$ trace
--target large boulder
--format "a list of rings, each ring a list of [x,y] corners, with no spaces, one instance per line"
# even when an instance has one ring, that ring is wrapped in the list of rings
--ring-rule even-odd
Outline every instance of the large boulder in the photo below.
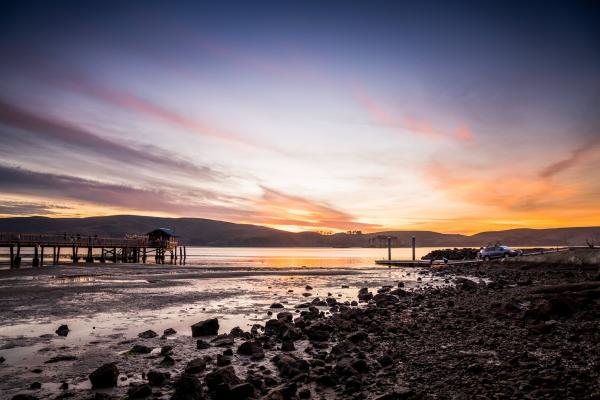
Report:
[[[154,386],[159,386],[161,385],[170,378],[170,373],[168,372],[163,372],[156,370],[151,370],[146,373],[146,375],[147,379],[150,384]]]
[[[119,375],[119,371],[115,363],[107,363],[98,368],[89,375],[89,378],[92,384],[92,388],[109,388],[117,386],[117,380]]]
[[[205,371],[206,367],[206,360],[203,358],[195,358],[188,362],[188,363],[185,368],[185,373],[188,374],[196,374]]]
[[[149,339],[150,338],[154,338],[158,336],[158,335],[155,331],[151,330],[147,330],[138,334],[138,337],[143,338]]]
[[[192,337],[217,335],[219,328],[218,318],[213,318],[207,320],[201,321],[191,326],[192,332]]]

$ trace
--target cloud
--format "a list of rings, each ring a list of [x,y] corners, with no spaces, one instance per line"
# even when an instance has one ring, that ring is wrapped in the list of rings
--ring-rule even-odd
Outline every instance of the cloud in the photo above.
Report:
[[[262,197],[254,202],[259,214],[257,219],[260,223],[273,226],[288,226],[337,229],[374,229],[378,227],[377,225],[357,222],[354,217],[342,211],[337,210],[330,206],[302,197],[293,195],[289,195],[266,187],[262,187],[263,193]]]
[[[222,176],[221,174],[206,166],[200,166],[185,160],[179,159],[161,149],[148,145],[138,148],[117,143],[99,136],[84,129],[50,117],[38,115],[14,106],[8,103],[0,101],[0,124],[24,130],[33,135],[40,141],[51,144],[77,148],[80,152],[93,153],[95,157],[108,158],[115,160],[121,163],[168,168],[170,170],[185,172],[199,178],[214,180]],[[8,131],[2,135],[9,135]]]
[[[591,153],[596,150],[597,147],[600,143],[600,137],[594,137],[572,151],[569,156],[557,162],[551,164],[544,168],[539,174],[540,177],[545,178],[550,178],[576,166],[582,161]]]
[[[371,97],[367,93],[360,85],[355,85],[353,91],[353,96],[358,102],[369,114],[376,122],[382,125],[390,127],[403,133],[409,132],[417,136],[435,140],[444,139],[473,144],[475,143],[475,138],[470,128],[466,126],[462,126],[456,129],[454,133],[446,132],[434,129],[432,125],[428,120],[417,118],[409,114],[405,114],[401,119],[393,116],[385,110],[383,106],[378,103]]]
[[[0,215],[52,215],[56,214],[55,209],[68,209],[68,207],[50,203],[39,203],[18,201],[0,200]]]

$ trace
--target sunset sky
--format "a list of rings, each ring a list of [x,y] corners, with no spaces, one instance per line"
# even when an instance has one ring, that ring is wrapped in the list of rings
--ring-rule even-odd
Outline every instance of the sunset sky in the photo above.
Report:
[[[265,225],[288,230],[359,230],[412,229],[465,233],[520,227],[600,226],[600,10],[596,1],[545,2],[423,2],[284,2],[204,2],[144,1],[103,2],[15,1],[0,5],[0,216],[80,216],[126,214],[197,217]]]

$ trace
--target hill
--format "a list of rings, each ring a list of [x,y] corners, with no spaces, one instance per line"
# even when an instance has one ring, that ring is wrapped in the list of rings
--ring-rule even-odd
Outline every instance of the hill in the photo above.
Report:
[[[294,233],[256,225],[234,223],[198,218],[170,218],[124,215],[101,217],[71,218],[25,217],[0,218],[0,232],[75,234],[88,235],[97,234],[101,236],[121,237],[126,234],[145,233],[158,227],[168,227],[174,229],[183,244],[201,246],[312,247],[366,247],[375,245],[374,238],[380,235],[397,237],[395,247],[410,247],[412,236],[416,237],[417,245],[421,247],[454,247],[471,246],[476,247],[497,242],[514,246],[544,246],[585,245],[587,240],[594,240],[600,245],[600,227],[585,227],[542,229],[516,229],[500,231],[484,232],[473,235],[447,234],[428,231],[390,231],[365,234],[353,234],[339,233],[331,235],[322,235],[315,232],[304,232]]]

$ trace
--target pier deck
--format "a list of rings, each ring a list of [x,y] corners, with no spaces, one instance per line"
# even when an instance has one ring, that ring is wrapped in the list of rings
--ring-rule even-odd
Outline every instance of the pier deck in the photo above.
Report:
[[[122,238],[106,237],[101,237],[97,235],[61,234],[0,233],[0,248],[9,248],[10,268],[17,268],[21,265],[22,255],[22,249],[33,249],[32,260],[32,267],[43,266],[46,258],[51,255],[44,255],[45,249],[52,248],[52,264],[59,264],[61,257],[61,250],[67,249],[65,253],[70,255],[71,262],[77,263],[81,257],[87,263],[112,261],[113,263],[122,262],[146,263],[147,258],[152,254],[157,263],[164,263],[166,252],[170,253],[170,261],[177,261],[177,251],[179,247],[179,261],[184,261],[186,257],[186,246],[179,246],[175,236],[158,238],[150,235],[133,235]],[[83,247],[85,255],[81,256],[80,251]]]

